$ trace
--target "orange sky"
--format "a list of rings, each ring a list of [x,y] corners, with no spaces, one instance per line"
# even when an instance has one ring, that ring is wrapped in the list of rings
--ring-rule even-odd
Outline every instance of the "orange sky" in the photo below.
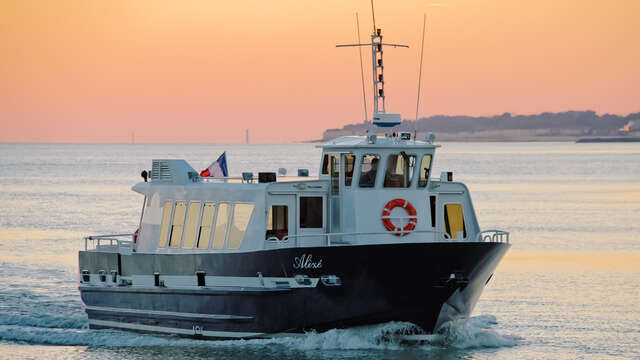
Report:
[[[364,42],[371,31],[370,1],[296,1],[134,0],[0,0],[0,142],[128,142],[133,131],[138,142],[242,142],[247,127],[254,142],[281,142],[320,138],[323,130],[363,120],[362,99],[357,49],[335,49],[334,44],[355,42],[355,12],[359,11]],[[376,1],[376,20],[387,41],[410,44],[410,49],[385,49],[385,75],[389,109],[414,119],[422,16],[426,11],[428,19],[420,116],[439,114],[489,115],[503,112],[524,113],[589,109],[619,114],[640,111],[640,0],[540,0]],[[370,75],[368,50],[364,52],[365,72]]]

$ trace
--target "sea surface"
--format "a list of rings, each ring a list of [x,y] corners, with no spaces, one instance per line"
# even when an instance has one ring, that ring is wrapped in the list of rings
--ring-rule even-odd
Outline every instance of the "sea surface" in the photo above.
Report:
[[[640,144],[578,144],[568,143],[444,143],[435,155],[433,175],[438,177],[441,171],[454,171],[454,178],[469,185],[481,227],[509,230],[513,246],[486,288],[469,322],[454,323],[422,344],[403,344],[388,335],[411,325],[395,323],[270,340],[204,341],[103,330],[90,330],[78,292],[77,251],[84,247],[82,236],[135,231],[143,198],[129,189],[140,180],[140,171],[151,167],[152,158],[184,158],[200,171],[226,150],[232,176],[245,171],[275,171],[282,166],[294,174],[298,168],[309,168],[312,175],[317,174],[321,151],[311,144],[250,145],[226,144],[0,144],[0,358],[131,359],[204,358],[227,359],[299,359],[394,358],[405,359],[640,359]]]

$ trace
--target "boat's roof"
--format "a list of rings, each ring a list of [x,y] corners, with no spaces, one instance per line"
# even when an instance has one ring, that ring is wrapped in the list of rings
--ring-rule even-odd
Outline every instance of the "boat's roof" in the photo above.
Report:
[[[403,140],[399,137],[380,137],[382,136],[375,137],[375,142],[364,136],[343,136],[324,143],[317,146],[328,150],[333,150],[354,148],[412,148],[433,149],[440,146],[427,142],[413,139],[411,140]]]

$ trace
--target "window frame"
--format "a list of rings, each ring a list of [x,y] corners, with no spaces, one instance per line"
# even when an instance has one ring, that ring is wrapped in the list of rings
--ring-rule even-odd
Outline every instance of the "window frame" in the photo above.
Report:
[[[344,156],[344,172],[343,176],[344,184],[345,187],[350,187],[352,186],[354,177],[358,158],[356,154],[350,153],[345,153]],[[348,157],[352,157],[353,158],[351,171],[349,181],[347,182],[349,172],[348,171],[348,163],[347,159]]]
[[[383,156],[378,153],[363,153],[358,159],[358,174],[357,172],[358,178],[358,189],[367,189],[365,190],[375,189],[379,178],[380,170],[380,162]],[[363,174],[362,169],[363,163],[366,156],[373,156],[378,159],[378,166],[376,170],[376,175],[374,180],[372,186],[361,186],[361,179]],[[369,165],[370,167],[370,162]]]
[[[431,173],[433,161],[433,153],[423,153],[420,159],[420,165],[418,166],[419,172],[418,170],[417,188],[425,188],[428,186],[429,180]],[[427,178],[426,176],[424,185],[420,185],[421,178],[422,174],[421,173],[423,169],[423,165],[424,159],[427,155],[429,158],[429,170],[427,173]]]
[[[387,159],[384,170],[384,178],[382,181],[382,189],[412,189],[416,187],[417,180],[415,182],[416,171],[415,171],[417,163],[418,157],[415,153],[405,153],[405,155],[414,158],[414,167],[413,172],[409,178],[409,185],[405,187],[391,187],[385,186],[386,179],[388,172],[389,163],[389,159],[391,156],[402,157],[401,152],[391,152],[387,154]],[[396,164],[397,167],[397,161]]]
[[[324,152],[321,159],[320,174],[320,176],[326,175],[327,176],[331,175],[330,174],[330,170],[329,153],[325,152]],[[327,170],[325,173],[325,169]]]
[[[462,201],[458,202],[450,201],[452,202],[444,202],[442,208],[443,221],[442,224],[442,231],[450,236],[450,240],[461,241],[468,238],[469,233],[467,229],[466,212],[464,208],[464,204]],[[460,210],[462,214],[462,219],[463,235],[462,239],[457,238],[457,232],[455,233],[456,237],[453,237],[453,234],[450,233],[451,229],[447,230],[448,216],[447,205],[460,205]]]
[[[232,206],[233,202],[229,201],[218,201],[217,204],[215,214],[213,231],[212,238],[209,249],[222,250],[226,249],[227,238],[229,232],[230,218],[232,211]],[[224,234],[224,238],[222,240],[222,247],[214,247],[217,231],[218,233],[218,221],[220,209],[223,204],[227,205],[227,216]]]
[[[192,249],[196,247],[199,234],[200,227],[198,225],[200,224],[202,216],[202,210],[203,202],[199,200],[195,201],[188,201],[183,228],[182,242],[180,247],[187,249]],[[186,235],[187,237],[189,226],[189,220],[193,210],[197,209],[192,209],[192,205],[198,205],[197,210],[196,220],[194,225],[193,234],[193,244],[189,247],[185,247]]]
[[[298,228],[302,230],[303,229],[307,230],[314,229],[325,229],[325,197],[320,194],[300,194],[298,197],[298,218],[297,220],[298,224]],[[321,207],[320,211],[322,218],[321,223],[319,227],[303,227],[301,218],[302,214],[302,197],[307,198],[320,198]]]
[[[187,211],[187,200],[176,200],[174,202],[173,209],[172,218],[169,235],[168,248],[180,248],[182,244],[185,223],[186,219]],[[179,203],[184,204],[184,213],[182,216],[182,220],[181,229],[175,233],[179,237],[175,245],[171,244],[173,243],[174,227],[178,225],[175,224],[176,217],[176,213],[177,207]]]
[[[331,196],[340,196],[341,178],[342,168],[341,170],[342,163],[341,159],[342,155],[340,152],[336,152],[332,153],[329,153],[329,168],[330,192]]]
[[[265,231],[265,240],[269,239],[274,237],[280,240],[286,236],[288,236],[290,232],[290,228],[291,224],[289,224],[289,206],[285,204],[270,204],[267,208],[267,213]],[[283,219],[285,224],[286,235],[280,237],[274,234],[273,223],[273,212],[274,214],[273,207],[283,207],[284,209]],[[270,237],[268,234],[271,230],[272,234]],[[277,231],[282,230],[281,228]],[[271,229],[268,228],[271,227]]]
[[[203,201],[198,227],[198,235],[196,239],[196,243],[194,249],[199,250],[204,250],[211,249],[212,243],[212,239],[215,229],[216,214],[218,206],[218,202],[214,201]],[[199,246],[201,238],[202,232],[203,216],[204,218],[205,210],[207,204],[212,204],[213,208],[212,220],[210,225],[209,234],[206,240],[206,247],[201,247]]]
[[[174,207],[174,200],[167,200],[163,203],[162,210],[161,225],[158,241],[158,248],[169,248],[169,242],[173,219]],[[165,211],[167,203],[170,203],[170,208],[168,214],[168,219],[166,229],[166,231],[163,242],[162,239],[163,228],[165,217]]]
[[[229,218],[229,222],[227,226],[227,233],[226,238],[225,245],[224,249],[233,250],[237,250],[241,248],[243,243],[244,243],[244,239],[245,235],[248,230],[254,215],[255,209],[255,203],[245,202],[231,202],[232,205]],[[247,205],[251,207],[249,217],[245,225],[245,229],[242,233],[242,237],[241,238],[238,247],[232,247],[234,248],[229,247],[229,242],[231,239],[231,233],[235,218],[237,205]]]

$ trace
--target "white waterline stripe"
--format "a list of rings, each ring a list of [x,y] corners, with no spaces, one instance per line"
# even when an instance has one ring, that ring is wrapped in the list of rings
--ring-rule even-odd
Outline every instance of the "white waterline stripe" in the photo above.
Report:
[[[190,318],[194,318],[219,319],[223,320],[236,319],[252,319],[253,317],[249,316],[214,314],[189,313],[181,312],[177,312],[153,310],[128,309],[126,308],[102,307],[97,306],[86,306],[87,310],[107,312],[117,312],[133,314],[152,315],[159,315],[179,317]]]
[[[192,335],[190,336],[199,335],[212,337],[231,338],[244,338],[255,337],[265,335],[264,333],[242,332],[216,331],[208,331],[203,329],[198,331],[190,329],[174,328],[157,326],[110,321],[89,319],[89,324],[107,327],[124,329],[145,331],[167,333],[171,334]]]

